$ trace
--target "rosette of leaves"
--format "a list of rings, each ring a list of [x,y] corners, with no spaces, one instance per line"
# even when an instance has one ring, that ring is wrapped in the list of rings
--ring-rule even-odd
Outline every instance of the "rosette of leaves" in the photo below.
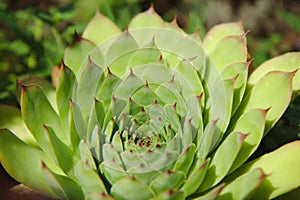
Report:
[[[247,61],[246,35],[241,22],[223,24],[213,27],[201,42],[198,33],[189,35],[177,26],[176,21],[167,24],[151,9],[134,17],[126,30],[122,31],[107,18],[99,13],[91,20],[81,36],[76,34],[72,43],[67,49],[61,66],[58,84],[56,90],[45,80],[34,78],[18,81],[17,96],[22,110],[2,105],[0,121],[3,128],[0,132],[0,160],[2,165],[11,176],[25,185],[59,199],[250,199],[272,199],[291,191],[295,192],[300,185],[300,142],[296,141],[282,147],[253,161],[247,162],[248,158],[254,153],[261,141],[284,112],[292,99],[300,90],[300,53],[288,53],[265,62],[251,74],[247,73],[251,61]]]

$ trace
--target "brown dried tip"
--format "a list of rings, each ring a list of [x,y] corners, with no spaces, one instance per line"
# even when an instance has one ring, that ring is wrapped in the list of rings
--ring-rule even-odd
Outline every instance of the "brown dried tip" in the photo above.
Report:
[[[200,32],[201,30],[199,27],[195,32],[190,34],[190,36],[194,37],[192,36],[196,37],[199,37],[200,36]]]
[[[145,86],[147,88],[149,88],[149,84],[147,79],[146,81]]]
[[[170,81],[168,82],[172,84],[173,82],[174,84],[175,76],[176,75],[172,75],[172,77]]]
[[[129,77],[131,76],[135,76],[133,72],[133,70],[134,69],[130,68],[130,72]]]
[[[199,102],[201,100],[204,94],[203,91],[201,94],[196,96],[196,97],[198,100]]]
[[[163,63],[163,58],[162,54],[161,54],[158,61],[159,62]]]
[[[149,9],[145,12],[149,13],[151,13],[155,12],[154,3],[151,3]]]
[[[126,25],[124,33],[128,35],[130,35],[128,26]]]
[[[42,160],[41,159],[41,164],[43,169],[47,169],[47,167],[44,161]]]
[[[107,67],[108,76],[109,75],[113,75],[109,67]]]
[[[71,46],[81,41],[83,39],[75,30],[74,34],[73,39],[71,43]]]
[[[244,40],[250,31],[251,30],[247,30],[247,31],[243,33],[240,37],[240,40]]]
[[[175,15],[173,19],[170,23],[172,25],[176,27],[179,27],[177,21],[177,15]]]
[[[173,108],[176,112],[177,103],[176,101],[173,105]]]

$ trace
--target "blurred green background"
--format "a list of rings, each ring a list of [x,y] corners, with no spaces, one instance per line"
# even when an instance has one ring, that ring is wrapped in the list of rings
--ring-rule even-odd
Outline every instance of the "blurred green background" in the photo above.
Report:
[[[172,21],[175,15],[180,26],[189,33],[196,32],[199,28],[202,39],[207,30],[217,23],[233,21],[244,19],[245,29],[252,31],[247,35],[249,52],[254,59],[253,63],[255,67],[270,58],[289,51],[300,51],[300,1],[274,0],[155,0],[151,1],[141,0],[73,0],[1,0],[0,6],[0,104],[7,104],[18,106],[15,96],[15,85],[17,80],[27,77],[34,76],[42,77],[51,81],[51,75],[60,64],[63,57],[64,50],[71,41],[75,31],[80,34],[96,10],[111,18],[120,28],[124,29],[134,15],[149,8],[150,4],[154,3],[155,10],[167,21]],[[299,93],[282,118],[263,141],[256,156],[269,151],[288,142],[299,139],[300,127],[300,96]]]

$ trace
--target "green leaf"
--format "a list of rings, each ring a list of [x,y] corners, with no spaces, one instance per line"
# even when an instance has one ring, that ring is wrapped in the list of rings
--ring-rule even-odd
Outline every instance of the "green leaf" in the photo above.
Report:
[[[194,156],[196,148],[195,144],[191,143],[190,146],[188,146],[178,158],[175,163],[173,169],[175,171],[181,171],[186,174],[189,170],[191,166],[193,161],[194,161]]]
[[[276,57],[269,60],[265,62],[255,69],[249,78],[248,83],[252,85],[253,85],[257,84],[259,80],[267,74],[272,71],[277,71],[292,72],[296,70],[298,70],[295,74],[294,76],[293,83],[293,91],[299,91],[300,89],[300,69],[299,71],[300,65],[300,53],[298,52],[290,52],[292,53],[287,53]]]
[[[107,194],[106,188],[105,187],[99,175],[95,169],[93,169],[86,163],[80,162],[75,166],[74,170],[75,176],[79,182],[86,197],[94,193],[102,193]]]
[[[227,66],[230,64],[237,62],[246,62],[247,60],[247,54],[246,39],[245,35],[240,35],[242,36],[228,36],[218,42],[217,47],[212,51],[209,54],[211,58],[220,72],[222,72],[225,68]]]
[[[223,189],[225,185],[226,184],[221,184],[217,186],[208,192],[204,194],[199,197],[195,198],[195,200],[215,200],[221,192]]]
[[[230,169],[239,152],[243,142],[245,140],[246,136],[246,135],[239,132],[235,132],[231,134],[221,143],[221,144],[218,148],[213,156],[208,168],[207,171],[205,178],[201,186],[200,187],[199,191],[204,191],[214,186],[218,183],[226,176]]]
[[[127,177],[129,178],[124,178],[118,181],[112,186],[111,191],[112,196],[116,198],[116,199],[125,200],[129,199],[134,200],[145,199],[149,199],[154,196],[154,192],[145,184],[144,183],[139,181],[132,177],[131,178]]]
[[[84,120],[86,121],[90,114],[92,105],[94,101],[94,97],[96,93],[97,87],[101,85],[103,80],[103,73],[102,69],[93,62],[89,56],[87,64],[83,67],[79,77],[78,78],[78,86],[76,89],[76,95],[73,95],[73,99],[79,106],[83,116]]]
[[[27,144],[31,146],[38,147],[38,145],[35,139],[27,128],[21,116],[21,111],[18,109],[14,107],[6,105],[0,105],[0,114],[1,112],[0,119],[0,128],[6,128],[10,130],[12,132],[19,138]]]
[[[238,21],[240,22],[229,23],[225,23],[218,25],[215,26],[210,29],[206,35],[203,41],[203,47],[207,50],[205,51],[210,52],[217,47],[217,44],[224,38],[228,36],[232,36],[234,35],[238,36],[243,34],[244,33],[243,26],[243,21]]]
[[[151,6],[148,10],[135,16],[131,21],[129,25],[129,29],[145,28],[154,27],[162,27],[164,22],[160,16],[155,12],[153,6]]]
[[[82,162],[83,162],[87,165],[92,169],[96,170],[97,168],[95,163],[93,157],[89,148],[85,142],[86,141],[81,140],[79,144],[78,152]]]
[[[98,90],[96,94],[96,99],[103,101],[104,107],[106,111],[107,112],[108,112],[108,108],[112,100],[112,95],[115,89],[117,84],[119,83],[120,79],[116,76],[111,73],[108,68],[108,73],[99,89]]]
[[[42,163],[42,177],[44,177],[48,185],[56,195],[62,199],[66,199],[70,200],[77,199],[84,199],[84,196],[81,187],[74,181],[68,177],[66,176],[57,174],[51,171],[43,161]]]
[[[106,64],[110,69],[112,73],[121,78],[125,75],[126,75],[129,70],[128,68],[127,70],[127,64],[131,58],[138,48],[138,46],[134,38],[133,38],[128,30],[127,30],[118,36],[118,37],[111,45],[107,51],[106,58]]]
[[[54,197],[57,197],[51,190],[43,178],[41,160],[43,160],[51,169],[57,173],[63,173],[57,165],[43,152],[33,147],[29,146],[22,141],[7,129],[0,129],[0,160],[1,164],[8,173],[16,180],[30,187]]]
[[[180,191],[169,190],[169,191],[164,192],[150,199],[151,200],[183,200],[185,199],[185,195],[184,192]]]
[[[154,39],[153,38],[150,42],[141,48],[137,49],[131,57],[128,63],[127,68],[135,68],[143,65],[150,64],[157,62],[160,59],[161,53],[156,44]]]
[[[264,173],[262,169],[258,168],[257,168],[237,178],[225,186],[224,188],[216,199],[218,200],[237,199],[241,200],[244,199],[251,199],[253,194],[268,176]],[[252,199],[256,199],[258,198],[254,198]]]
[[[261,168],[268,176],[259,188],[253,197],[253,199],[272,199],[295,189],[300,187],[300,173],[299,169],[300,163],[300,158],[299,154],[300,150],[300,141],[295,141],[281,147],[278,149],[244,165],[236,172],[231,175],[230,178],[234,178],[241,175],[253,170],[257,168]]]
[[[57,106],[59,113],[60,118],[62,122],[62,123],[66,130],[70,127],[68,127],[69,121],[70,99],[72,98],[73,93],[73,89],[75,82],[76,77],[72,70],[66,66],[63,61],[61,67],[60,72],[57,89],[56,92],[56,100]]]
[[[48,142],[45,137],[43,125],[47,124],[51,125],[60,140],[67,145],[70,145],[70,140],[69,135],[65,133],[63,128],[59,117],[53,108],[50,104],[43,92],[38,86],[34,85],[27,86],[22,86],[22,96],[21,100],[22,116],[25,123],[28,128],[39,144],[42,149],[49,153],[49,146]]]
[[[277,121],[285,111],[290,102],[292,93],[292,83],[295,72],[289,72],[273,71],[268,73],[262,78],[251,88],[253,85],[249,85],[250,88],[239,109],[244,113],[249,110],[257,108],[264,109],[269,109],[266,118],[266,123],[265,132],[266,134]],[[236,114],[239,115],[242,113],[238,110]]]
[[[186,197],[192,194],[197,191],[199,187],[202,183],[206,175],[209,164],[210,159],[208,158],[207,160],[202,163],[201,160],[197,160],[197,161],[196,165],[194,169],[188,177],[185,182],[180,189],[182,191],[184,191]]]
[[[119,33],[120,33],[120,30],[110,19],[98,12],[96,12],[95,16],[90,20],[82,35],[83,37],[88,39],[95,43],[95,44],[99,44],[109,39]]]
[[[267,110],[257,109],[253,109],[244,114],[239,118],[234,127],[232,132],[240,132],[248,134],[243,143],[240,151],[237,157],[231,167],[230,173],[231,172],[233,171],[245,162],[252,154],[257,148],[260,143],[263,136],[264,131],[265,121],[266,115],[268,111]]]
[[[67,146],[59,139],[51,126],[45,125],[44,126],[46,137],[46,138],[48,141],[51,149],[61,169],[67,174],[73,167],[73,159],[75,159],[73,153],[71,149]]]
[[[223,80],[230,79],[235,79],[234,86],[234,91],[232,107],[232,115],[234,114],[241,102],[244,96],[245,89],[246,89],[248,73],[248,67],[250,63],[251,62],[237,62],[239,63],[234,63],[227,66],[226,67],[221,73]]]
[[[24,79],[18,81],[16,85],[16,95],[17,99],[21,105],[22,86],[36,85],[41,88],[51,105],[55,111],[57,108],[55,99],[56,97],[55,90],[53,86],[47,80],[40,78],[36,77],[33,77]]]
[[[96,46],[95,44],[88,40],[81,37],[76,34],[75,34],[74,38],[71,44],[66,50],[64,56],[64,62],[74,73],[76,75],[82,66],[87,62],[88,58],[88,57],[93,51]]]
[[[163,173],[162,173],[158,176],[151,182],[150,187],[156,194],[159,194],[166,191],[171,190],[176,190],[181,186],[185,179],[185,174],[179,171],[171,171],[169,170]]]

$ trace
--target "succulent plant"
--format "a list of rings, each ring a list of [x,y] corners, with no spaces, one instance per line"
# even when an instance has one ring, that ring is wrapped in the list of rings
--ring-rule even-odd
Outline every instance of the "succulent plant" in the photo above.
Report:
[[[246,32],[244,32],[242,21],[217,25],[210,30],[201,42],[198,33],[187,35],[175,22],[165,23],[152,7],[147,11],[137,15],[123,32],[107,18],[99,13],[91,20],[82,35],[75,34],[74,40],[66,51],[61,66],[58,84],[56,90],[44,79],[32,78],[18,81],[16,93],[22,110],[4,105],[0,106],[0,125],[0,160],[2,165],[9,174],[18,181],[36,190],[60,199],[232,199],[273,199],[300,187],[300,141],[295,141],[257,159],[248,161],[264,137],[283,114],[292,99],[300,89],[300,53],[288,53],[265,62],[250,74],[248,67],[252,61],[247,61]]]

